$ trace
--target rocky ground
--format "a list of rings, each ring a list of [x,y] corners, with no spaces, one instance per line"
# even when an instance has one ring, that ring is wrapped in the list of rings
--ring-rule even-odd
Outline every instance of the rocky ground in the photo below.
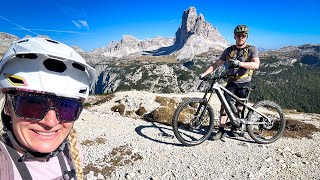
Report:
[[[161,103],[155,101],[157,96],[174,97],[181,100],[184,96],[201,96],[201,94],[175,95],[158,95],[146,92],[131,91],[127,92],[117,93],[113,96],[101,101],[104,97],[100,96],[90,97],[88,102],[94,105],[85,109],[80,118],[76,123],[76,127],[84,156],[84,162],[86,179],[194,179],[320,179],[320,133],[317,128],[320,128],[320,115],[314,114],[304,114],[286,111],[286,117],[289,121],[299,123],[288,129],[284,136],[274,143],[265,145],[254,143],[248,135],[238,138],[227,138],[225,142],[208,140],[198,146],[188,147],[183,146],[175,137],[171,127],[160,123],[146,121],[134,113],[142,105],[148,113],[160,107]],[[114,105],[125,104],[125,112],[115,112],[111,110]],[[212,103],[214,107],[219,107],[219,103],[214,99]]]

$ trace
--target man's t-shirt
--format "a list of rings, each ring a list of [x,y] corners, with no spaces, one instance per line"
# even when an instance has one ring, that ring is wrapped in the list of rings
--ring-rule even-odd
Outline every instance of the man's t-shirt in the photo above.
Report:
[[[241,67],[237,68],[231,68],[227,67],[228,73],[228,75],[232,75],[241,76],[247,73],[248,69],[242,68]],[[240,60],[241,62],[245,62],[246,60],[244,56],[243,56],[245,47],[241,49],[235,48],[234,53],[234,59]],[[253,58],[258,58],[258,51],[254,46],[250,46],[248,52],[248,57],[249,61]],[[221,60],[226,61],[227,61],[228,58],[231,50],[232,50],[231,46],[227,48],[226,48],[222,54],[220,58]],[[250,82],[252,78],[251,77],[253,76],[247,76],[249,77],[242,78],[235,80],[230,80],[237,83],[241,83]]]

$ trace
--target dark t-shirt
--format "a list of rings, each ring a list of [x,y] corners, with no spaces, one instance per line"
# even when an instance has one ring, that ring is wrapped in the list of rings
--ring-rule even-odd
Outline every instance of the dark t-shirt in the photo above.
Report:
[[[228,71],[228,75],[235,75],[240,76],[246,74],[246,73],[248,70],[249,69],[241,68],[229,68],[227,64],[226,66],[226,67]],[[234,52],[234,56],[233,59],[236,59],[242,61],[240,62],[244,62],[246,61],[245,57],[243,57],[244,52],[244,48],[241,49],[235,48]],[[254,46],[250,46],[248,52],[248,58],[250,62],[252,59],[253,58],[258,58],[258,51]],[[222,54],[220,58],[223,61],[227,61],[228,58],[231,50],[232,50],[231,46],[227,48],[226,48]],[[249,77],[241,78],[236,80],[232,80],[235,81],[237,83],[241,83],[250,82],[251,80],[251,76],[247,76]],[[224,63],[226,64],[228,63]]]

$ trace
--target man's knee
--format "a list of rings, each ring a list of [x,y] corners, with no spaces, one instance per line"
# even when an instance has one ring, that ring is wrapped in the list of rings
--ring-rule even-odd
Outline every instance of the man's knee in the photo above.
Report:
[[[243,105],[238,105],[236,106],[238,111],[241,112],[243,109]]]
[[[220,116],[226,116],[227,115],[225,109],[222,107],[221,106],[220,112]]]

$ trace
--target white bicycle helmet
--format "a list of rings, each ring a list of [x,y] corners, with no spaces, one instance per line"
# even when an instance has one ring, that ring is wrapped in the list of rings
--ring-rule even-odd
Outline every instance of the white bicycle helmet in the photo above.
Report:
[[[62,43],[50,39],[40,38],[26,38],[13,42],[4,55],[0,63],[0,90],[8,90],[15,89],[25,91],[33,91],[47,93],[52,93],[58,96],[85,99],[88,97],[90,88],[96,80],[96,73],[94,68],[90,67],[82,57],[70,47]]]

